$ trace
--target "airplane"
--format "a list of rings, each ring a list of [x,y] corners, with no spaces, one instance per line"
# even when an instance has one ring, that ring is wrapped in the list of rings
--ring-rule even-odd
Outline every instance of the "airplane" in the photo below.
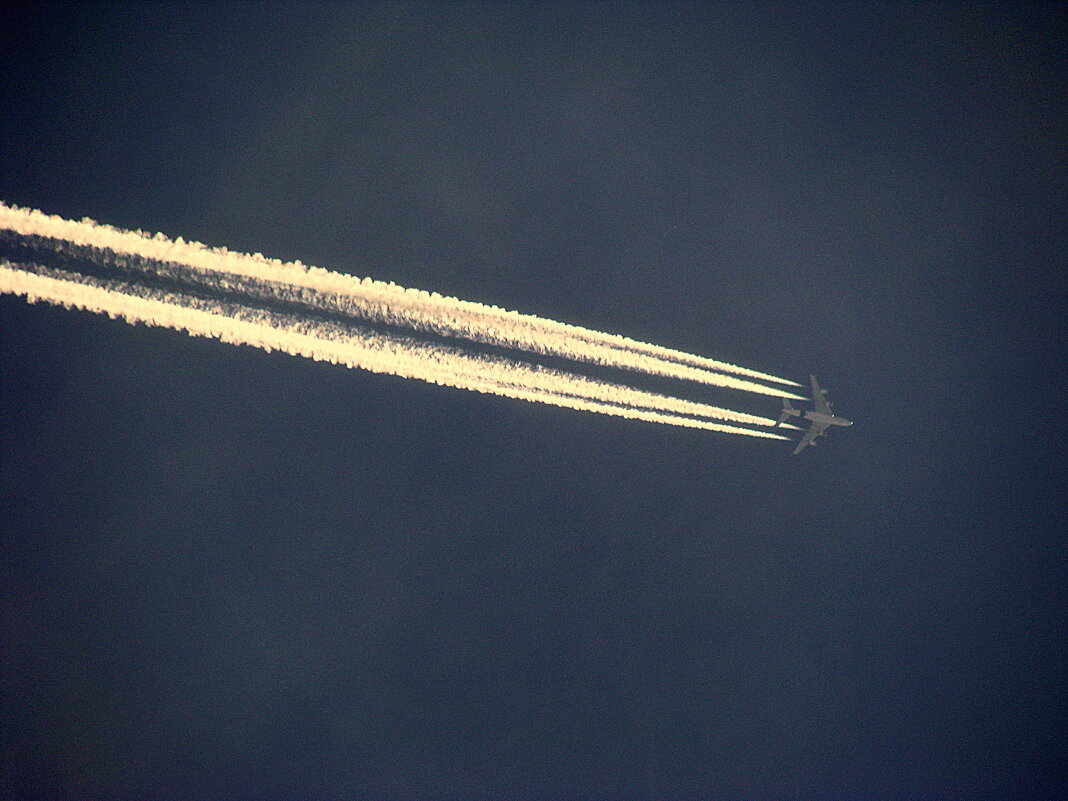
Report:
[[[792,417],[803,417],[811,421],[811,425],[802,438],[793,453],[795,455],[808,446],[814,444],[816,439],[830,427],[835,426],[852,426],[852,421],[839,417],[834,414],[826,397],[827,392],[820,387],[815,376],[810,374],[815,411],[804,411],[793,407],[788,399],[784,399],[782,412],[775,424],[776,428]]]

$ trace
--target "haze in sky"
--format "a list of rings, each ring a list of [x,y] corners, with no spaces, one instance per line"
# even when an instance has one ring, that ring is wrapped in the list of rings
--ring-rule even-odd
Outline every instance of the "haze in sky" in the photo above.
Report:
[[[1063,437],[1068,246],[1068,5],[1053,3],[154,3],[6,3],[0,21],[0,541],[0,801],[294,799],[392,801],[1038,800],[1068,798],[1062,755],[1068,736],[1068,515]],[[813,402],[812,374],[847,421],[792,457],[802,433],[766,425],[830,422]],[[789,442],[704,428],[789,436]]]

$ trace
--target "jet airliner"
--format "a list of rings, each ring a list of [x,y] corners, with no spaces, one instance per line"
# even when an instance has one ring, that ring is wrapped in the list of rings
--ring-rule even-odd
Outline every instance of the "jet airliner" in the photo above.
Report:
[[[815,411],[804,411],[793,407],[788,399],[783,401],[783,409],[775,425],[779,426],[792,417],[802,417],[812,422],[810,426],[803,436],[793,454],[795,455],[808,446],[814,444],[816,439],[830,427],[835,426],[852,426],[852,421],[835,415],[826,397],[826,391],[820,387],[815,376],[810,374]]]

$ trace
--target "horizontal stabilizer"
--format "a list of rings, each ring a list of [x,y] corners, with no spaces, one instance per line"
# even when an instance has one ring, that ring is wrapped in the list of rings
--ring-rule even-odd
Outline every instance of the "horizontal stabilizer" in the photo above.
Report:
[[[802,415],[800,411],[793,408],[793,407],[788,399],[783,399],[783,408],[775,424],[775,428],[783,425],[789,418]],[[790,428],[795,428],[792,426],[787,426]]]

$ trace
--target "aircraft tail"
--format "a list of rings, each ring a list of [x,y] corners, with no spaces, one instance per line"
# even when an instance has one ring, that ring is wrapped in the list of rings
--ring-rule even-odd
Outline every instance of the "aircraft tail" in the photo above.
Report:
[[[786,422],[790,417],[800,416],[800,411],[793,408],[793,407],[788,399],[783,399],[783,409],[776,422],[775,427],[779,426]]]

